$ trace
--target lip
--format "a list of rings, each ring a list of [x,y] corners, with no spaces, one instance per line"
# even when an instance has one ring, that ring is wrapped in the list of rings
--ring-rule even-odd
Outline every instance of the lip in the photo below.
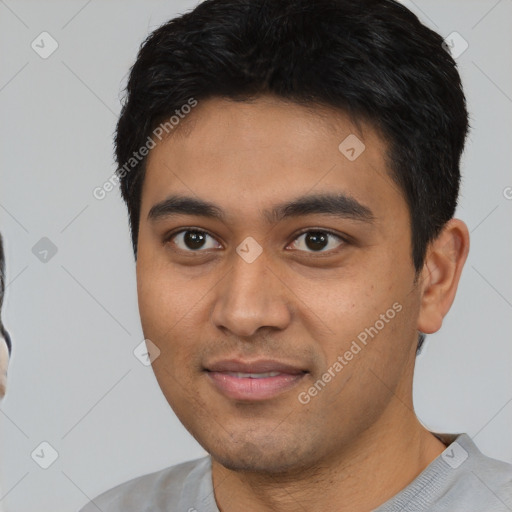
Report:
[[[308,372],[297,366],[273,360],[246,361],[231,359],[212,363],[205,368],[209,380],[218,391],[225,396],[234,400],[251,401],[257,401],[268,400],[293,388],[303,379]],[[235,374],[262,374],[272,372],[278,375],[257,378],[237,375]]]
[[[252,373],[257,373],[276,372],[285,373],[293,375],[304,373],[304,370],[300,367],[270,359],[250,361],[245,361],[238,359],[227,359],[211,363],[206,366],[206,370],[213,372],[229,372]]]

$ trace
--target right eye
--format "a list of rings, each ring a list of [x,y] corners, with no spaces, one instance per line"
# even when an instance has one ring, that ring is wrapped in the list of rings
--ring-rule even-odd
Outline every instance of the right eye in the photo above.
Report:
[[[182,230],[171,235],[167,238],[166,243],[171,241],[181,250],[189,252],[198,252],[202,250],[221,248],[220,244],[210,235],[207,232],[199,230],[188,229],[186,230]]]

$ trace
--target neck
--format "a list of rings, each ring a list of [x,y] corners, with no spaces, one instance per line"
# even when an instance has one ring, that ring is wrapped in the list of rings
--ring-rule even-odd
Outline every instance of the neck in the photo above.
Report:
[[[402,402],[399,413],[384,414],[376,424],[356,437],[328,460],[319,460],[315,466],[292,473],[282,474],[268,474],[232,471],[212,460],[212,474],[216,500],[221,512],[248,510],[252,512],[294,512],[299,508],[313,512],[334,509],[340,512],[369,512],[386,502],[409,484],[444,450],[445,446],[420,424],[411,408],[405,408]],[[395,418],[394,423],[388,418]]]

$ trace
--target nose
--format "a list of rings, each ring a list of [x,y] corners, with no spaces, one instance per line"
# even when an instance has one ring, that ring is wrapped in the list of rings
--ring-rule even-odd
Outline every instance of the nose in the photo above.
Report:
[[[233,255],[234,261],[232,269],[216,288],[215,304],[212,313],[212,321],[216,327],[239,337],[249,337],[255,334],[261,327],[283,330],[289,325],[291,319],[290,292],[283,279],[279,275],[279,271],[271,268],[268,260],[263,252],[255,261],[249,263],[236,254]]]

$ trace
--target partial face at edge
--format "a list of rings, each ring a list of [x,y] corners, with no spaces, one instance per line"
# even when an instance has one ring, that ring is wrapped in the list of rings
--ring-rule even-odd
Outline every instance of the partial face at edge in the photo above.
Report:
[[[7,344],[2,335],[0,333],[0,400],[4,397],[6,391],[7,383],[7,371],[9,359],[9,355],[8,348]]]
[[[9,348],[7,342],[3,335],[4,330],[2,322],[0,317],[0,399],[2,399],[5,395],[7,384],[7,371],[9,360]],[[2,274],[0,277],[1,281],[0,294],[0,309],[3,305],[4,283],[4,277],[3,273],[4,269],[4,254],[2,237],[0,234],[0,271]]]
[[[312,465],[349,445],[359,433],[377,423],[392,402],[392,392],[410,388],[417,336],[419,293],[413,285],[415,275],[411,255],[411,234],[407,204],[389,175],[384,160],[386,145],[368,125],[360,134],[342,113],[319,109],[318,114],[306,108],[264,96],[249,104],[213,99],[201,102],[190,115],[188,131],[167,138],[150,151],[143,190],[138,245],[137,277],[139,305],[144,335],[162,351],[153,363],[154,372],[165,397],[183,424],[214,458],[229,468],[273,472]],[[302,372],[289,386],[267,398],[247,399],[219,388],[208,370],[224,360],[250,361],[275,360]],[[346,211],[338,216],[317,207],[284,210],[290,214],[272,217],[271,212],[284,204],[317,196],[345,196],[360,204],[367,215]],[[205,216],[200,211],[159,209],[160,214],[148,219],[151,208],[171,197],[184,197],[211,203],[223,217]],[[366,145],[360,156],[351,162],[337,147],[352,133]],[[239,245],[250,236],[258,245]]]

